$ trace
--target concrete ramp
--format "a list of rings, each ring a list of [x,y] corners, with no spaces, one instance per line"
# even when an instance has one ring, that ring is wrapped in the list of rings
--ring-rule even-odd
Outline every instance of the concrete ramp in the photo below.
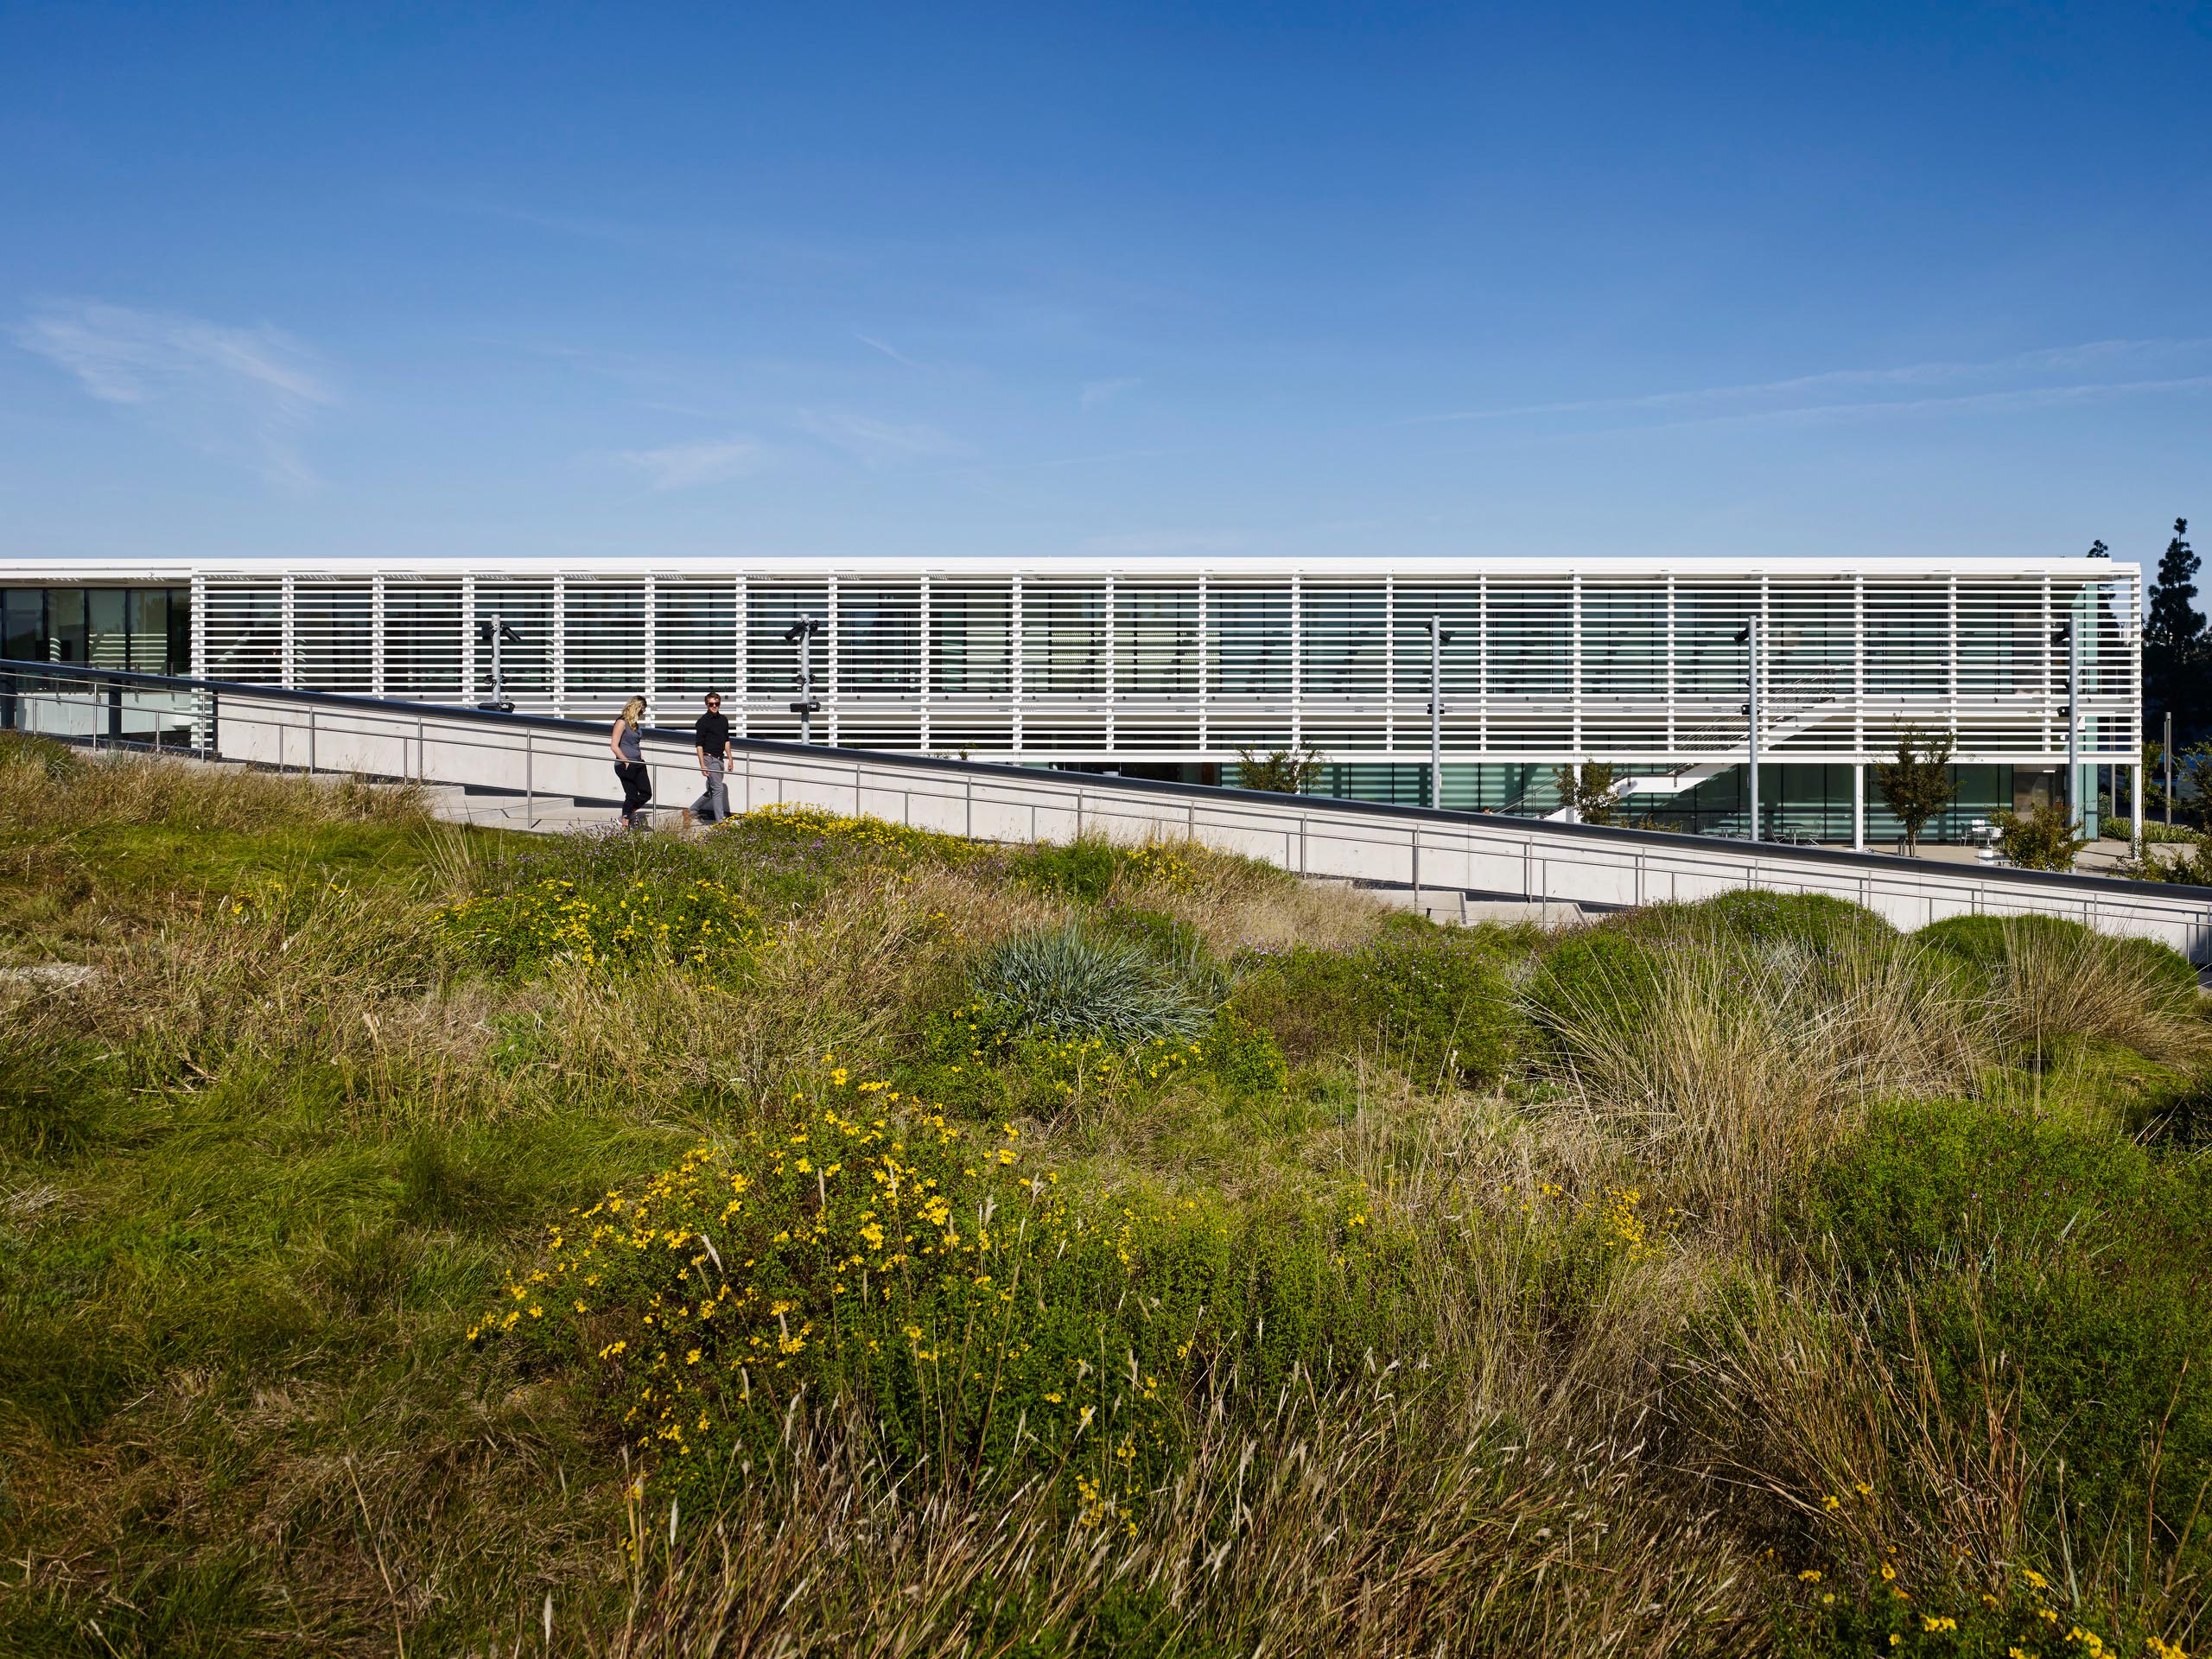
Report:
[[[1454,893],[1466,918],[1498,905],[1546,917],[1702,899],[1741,887],[1828,894],[1866,906],[1906,931],[1960,914],[2062,916],[2113,934],[2157,938],[2202,963],[2212,959],[2212,889],[1974,867],[1852,852],[1117,779],[1043,769],[753,741],[736,743],[728,790],[738,810],[787,801],[957,835],[1009,842],[1064,841],[1090,834],[1130,841],[1186,837],[1306,874],[1395,890],[1432,912]],[[461,785],[504,799],[489,821],[544,829],[611,817],[617,793],[605,729],[596,723],[211,683],[38,669],[41,691],[112,702],[118,692],[193,702],[193,752],[257,765]],[[688,730],[645,734],[658,805],[670,810],[696,797],[700,785]]]

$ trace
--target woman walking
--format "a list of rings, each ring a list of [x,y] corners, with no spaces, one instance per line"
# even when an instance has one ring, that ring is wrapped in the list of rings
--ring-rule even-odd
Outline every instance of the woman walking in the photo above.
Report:
[[[624,790],[620,822],[625,830],[637,828],[636,815],[652,800],[652,791],[649,770],[643,760],[639,726],[646,707],[646,699],[635,695],[625,703],[610,732],[609,747],[614,756],[614,769]]]

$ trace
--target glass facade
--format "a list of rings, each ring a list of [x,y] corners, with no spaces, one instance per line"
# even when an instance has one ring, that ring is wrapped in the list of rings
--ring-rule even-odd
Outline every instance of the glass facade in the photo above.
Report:
[[[1939,835],[2022,799],[2062,768],[2074,709],[2084,769],[2132,767],[2138,753],[2140,574],[2131,565],[2062,559],[1554,561],[1435,559],[1001,561],[715,562],[607,558],[581,563],[332,560],[295,569],[259,561],[181,566],[171,582],[67,581],[45,569],[0,576],[0,632],[15,658],[436,702],[481,703],[498,695],[524,712],[596,719],[641,692],[658,721],[682,721],[715,689],[740,735],[796,741],[800,649],[786,634],[808,621],[817,742],[1206,780],[1233,775],[1239,751],[1317,753],[1331,794],[1426,804],[1433,735],[1441,741],[1443,804],[1457,810],[1542,815],[1557,808],[1554,767],[1599,760],[1635,782],[1624,806],[1630,820],[1707,833],[1748,834],[1744,768],[1751,679],[1758,684],[1762,834],[1848,839],[1854,766],[1869,769],[1868,837],[1890,834],[1870,772],[1907,728],[1955,734],[1962,797]]]
[[[191,670],[191,588],[187,586],[149,587],[10,587],[0,589],[0,658],[162,675],[188,676]]]

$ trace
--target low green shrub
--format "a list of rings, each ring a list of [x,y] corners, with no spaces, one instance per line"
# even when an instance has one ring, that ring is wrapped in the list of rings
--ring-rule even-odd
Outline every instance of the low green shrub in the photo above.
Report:
[[[1230,1005],[1219,1009],[1199,1045],[1201,1064],[1230,1098],[1247,1102],[1268,1102],[1280,1099],[1287,1089],[1288,1070],[1285,1056],[1273,1038]]]
[[[1826,1659],[1826,1656],[1899,1656],[1901,1659],[1977,1659],[1981,1656],[2065,1654],[2101,1659],[2123,1653],[2156,1659],[2184,1659],[2184,1650],[2144,1630],[2134,1608],[2083,1607],[2064,1585],[2020,1562],[2005,1562],[1933,1583],[1898,1573],[1892,1562],[1878,1557],[1827,1569],[1803,1569],[1797,1574],[1775,1650],[1790,1659]]]
[[[1789,944],[1810,950],[1827,950],[1860,940],[1895,936],[1895,931],[1885,919],[1861,906],[1826,894],[1783,893],[1750,888],[1734,890],[1692,905],[1659,907],[1639,916],[1663,919],[1662,925],[1681,919],[1716,925],[1727,932],[1758,944]]]
[[[1039,843],[1028,849],[1014,867],[1017,876],[1026,884],[1046,894],[1095,905],[1103,900],[1119,869],[1121,849],[1101,837],[1084,836],[1064,844]]]
[[[1228,864],[1249,873],[1262,871],[1271,876],[1280,873],[1256,861],[1183,843],[1151,842],[1132,845],[1113,842],[1100,836],[1086,835],[1065,843],[1038,843],[1020,852],[1013,868],[1017,878],[1040,893],[1090,905],[1103,904],[1117,888],[1128,893],[1150,888],[1186,893],[1198,882],[1201,867]]]
[[[1547,952],[1525,988],[1525,997],[1538,1025],[1557,1041],[1561,1032],[1595,1025],[1615,1029],[1630,1029],[1642,1023],[1658,1001],[1662,957],[1654,943],[1619,929],[1604,927],[1566,937]]]
[[[780,841],[832,850],[845,862],[861,866],[925,859],[942,863],[964,863],[984,855],[988,849],[970,840],[871,817],[842,814],[821,807],[792,802],[767,804],[728,818],[715,825],[706,844],[717,853],[730,844],[751,841],[771,844]]]
[[[1502,1074],[1515,1049],[1519,1021],[1503,968],[1484,939],[1455,930],[1393,928],[1359,951],[1340,952],[1299,947],[1278,953],[1252,953],[1243,959],[1232,1004],[1243,1016],[1269,1033],[1292,1063],[1303,1065],[1333,1056],[1370,1053],[1418,1084],[1434,1084],[1489,1082]]]
[[[1994,982],[2011,971],[2021,958],[2032,953],[2068,949],[2093,950],[2117,967],[2134,970],[2169,994],[2194,995],[2197,988],[2196,968],[2177,951],[2154,940],[2106,936],[2068,918],[2033,915],[2002,918],[1985,915],[1953,917],[1925,926],[1912,936],[1918,943],[1942,952],[1973,969],[1986,981]]]
[[[2158,1549],[2179,1554],[2184,1572],[2212,1567],[2212,1517],[2196,1504],[2212,1472],[2212,1240],[2202,1221],[2212,1196],[2212,1170],[2189,1158],[2155,1158],[2142,1147],[2076,1122],[1959,1103],[1899,1105],[1875,1114],[1863,1136],[1833,1153],[1815,1174],[1805,1236],[1829,1239],[1847,1282],[1862,1287],[1877,1334],[1900,1356],[1924,1344],[1944,1409],[1962,1434],[1984,1419],[1984,1366],[2000,1367],[1999,1393],[2017,1391],[2018,1422],[2042,1490],[2027,1506],[2036,1516],[2052,1514],[2060,1460],[2074,1535],[2101,1536],[2113,1519],[2155,1517]]]
[[[1126,1040],[1094,1033],[1057,1036],[1010,1021],[1000,1005],[980,1000],[928,1016],[922,1031],[923,1063],[903,1069],[900,1080],[966,1111],[990,1116],[1011,1114],[1054,1117],[1076,1103],[1104,1096],[1152,1095],[1173,1082],[1206,1081],[1233,1102],[1264,1102],[1280,1098],[1287,1083],[1287,1064],[1271,1036],[1225,1005],[1214,1010],[1198,1036]]]

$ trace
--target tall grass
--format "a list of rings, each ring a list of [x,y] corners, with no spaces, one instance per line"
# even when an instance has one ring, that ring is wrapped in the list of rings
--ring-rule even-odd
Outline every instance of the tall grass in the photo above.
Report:
[[[1668,1169],[1688,1199],[1717,1225],[1742,1228],[1773,1213],[1777,1196],[1812,1155],[1849,1131],[1866,1102],[1889,1095],[1952,1092],[1967,1085],[1989,1049],[1989,1016],[1908,940],[1869,933],[1846,934],[1830,950],[1812,950],[1787,940],[1764,943],[1724,926],[1677,926],[1639,974],[1553,981],[1530,1012],[1552,1036],[1550,1069],[1573,1108],[1626,1142],[1639,1160]]]
[[[839,820],[735,824],[701,841],[504,842],[429,827],[407,796],[155,762],[0,753],[0,909],[12,958],[86,963],[98,976],[17,1001],[0,1065],[0,1647],[32,1653],[230,1651],[1010,1654],[1948,1652],[1915,1622],[1897,1648],[1847,1633],[1815,1595],[1894,1560],[1921,1611],[1974,1620],[2032,1569],[2069,1586],[2068,1617],[2194,1644],[2205,1606],[2202,1528],[2167,1491],[2211,1441],[2174,1330],[2211,1319],[2188,1228],[2201,1179],[2185,1148],[2121,1139],[2081,1046],[2183,1086],[2208,1053],[2199,1007],[2163,958],[2064,930],[1912,940],[1821,907],[1751,899],[1562,938],[1406,930],[1371,905],[1192,848],[938,851]],[[1035,1113],[1014,1127],[1083,1216],[1193,1216],[1228,1240],[1220,1298],[1163,1255],[1164,1303],[1268,1306],[1281,1325],[1219,1343],[1166,1395],[1178,1452],[1140,1491],[1083,1492],[1069,1470],[894,1457],[872,1401],[804,1391],[779,1425],[780,1455],[677,1505],[657,1466],[626,1464],[586,1372],[552,1355],[470,1351],[466,1329],[557,1219],[707,1141],[730,1148],[786,1116],[830,1056],[906,1089],[926,1030],[1011,958],[1082,956],[1083,974],[1035,967],[1040,1007],[1077,1020],[1261,982],[1249,946],[1296,944],[1321,963],[1274,1013],[1313,1033],[1281,1086],[1242,1092],[1205,1071],[1116,1075],[1094,1110]],[[683,883],[709,874],[745,896],[764,936],[739,968],[486,966],[439,919],[445,905],[519,880]],[[1496,1052],[1478,1072],[1338,1022],[1304,987],[1331,985],[1368,1021],[1362,963],[1463,953],[1491,965],[1456,980],[1438,1040],[1452,1051],[1477,1014]],[[1983,1185],[1981,1141],[2050,1105],[2090,1154]],[[1268,1286],[1294,1258],[1344,1287],[1302,1300]],[[1942,1189],[1934,1141],[1896,1101],[1950,1115]]]
[[[746,1490],[712,1521],[633,1507],[631,1535],[637,1564],[629,1615],[603,1650],[626,1658],[807,1652],[1398,1655],[1409,1652],[1525,1652],[1620,1655],[1740,1650],[1757,1641],[1760,1618],[1747,1568],[1712,1516],[1638,1496],[1632,1450],[1607,1443],[1534,1451],[1502,1423],[1458,1443],[1426,1435],[1416,1380],[1384,1374],[1328,1390],[1297,1380],[1249,1409],[1221,1395],[1198,1402],[1204,1422],[1189,1462],[1135,1514],[1069,1512],[1039,1483],[961,1488],[896,1480],[870,1452],[864,1424],[794,1415],[780,1480]]]

